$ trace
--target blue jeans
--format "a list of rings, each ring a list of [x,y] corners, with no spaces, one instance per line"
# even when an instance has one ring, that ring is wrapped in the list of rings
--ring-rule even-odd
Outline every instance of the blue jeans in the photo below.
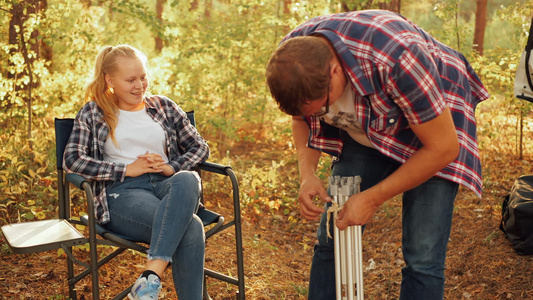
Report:
[[[172,263],[173,280],[179,299],[202,299],[205,243],[204,229],[201,221],[195,214],[198,208],[201,188],[197,172],[181,171],[169,177],[158,174],[147,174],[137,177],[128,177],[122,182],[115,182],[107,189],[107,197],[111,221],[104,226],[111,231],[138,241],[149,243],[148,259],[160,259]]]
[[[446,251],[451,228],[453,207],[458,188],[458,184],[441,178],[433,177],[421,185],[403,194],[402,225],[402,250],[406,265],[402,270],[402,278],[400,300],[434,300],[443,298],[445,280],[444,275]],[[332,176],[362,176],[361,190],[368,189],[382,180],[398,168],[400,164],[385,156],[376,150],[359,144],[348,137],[345,141],[343,151],[338,161],[334,163],[332,170]],[[309,300],[328,300],[335,299],[335,282],[334,249],[333,240],[327,237],[326,229],[327,215],[323,213],[317,233],[318,241],[314,249],[309,287]],[[333,235],[333,218],[330,222],[331,237]]]

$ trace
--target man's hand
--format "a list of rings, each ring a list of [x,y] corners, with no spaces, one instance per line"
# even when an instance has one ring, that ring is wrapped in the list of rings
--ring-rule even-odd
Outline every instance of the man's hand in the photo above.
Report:
[[[341,230],[343,230],[352,225],[363,225],[367,224],[375,213],[379,206],[374,204],[374,203],[368,196],[365,192],[361,192],[353,195],[344,203],[343,209],[339,211],[336,222],[336,226]]]
[[[315,174],[301,181],[300,190],[298,198],[300,205],[300,212],[303,217],[307,219],[316,221],[320,219],[321,214],[325,212],[324,208],[315,206],[313,202],[313,197],[318,196],[321,200],[329,202],[333,200],[331,198],[327,193],[321,181]]]
[[[351,196],[345,204],[344,208],[339,214],[337,220],[337,227],[342,230],[351,225],[363,225],[368,222],[379,206],[396,195],[400,194],[422,184],[455,159],[459,153],[460,148],[458,139],[451,114],[450,109],[446,108],[441,114],[432,120],[422,124],[416,125],[410,125],[413,131],[421,142],[424,145],[417,151],[404,163],[394,172],[376,185],[360,193]]]

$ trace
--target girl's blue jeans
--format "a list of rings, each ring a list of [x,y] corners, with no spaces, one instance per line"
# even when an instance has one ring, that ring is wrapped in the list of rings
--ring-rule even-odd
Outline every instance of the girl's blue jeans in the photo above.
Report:
[[[111,231],[130,238],[150,244],[148,259],[160,259],[172,263],[173,280],[179,299],[202,299],[205,243],[204,229],[201,221],[195,214],[198,208],[201,188],[197,172],[181,171],[169,177],[154,173],[150,173],[137,177],[126,177],[123,182],[115,182],[107,189],[107,197],[111,221],[104,226]]]
[[[458,188],[458,184],[440,178],[434,177],[419,186],[403,194],[402,223],[402,251],[406,265],[402,270],[402,277],[400,299],[405,300],[432,300],[443,299],[445,278],[444,274],[447,245],[451,229],[454,202]],[[376,150],[359,144],[350,138],[345,138],[343,150],[339,160],[332,166],[332,176],[362,176],[361,190],[368,189],[385,178],[401,165]],[[323,213],[317,233],[318,241],[314,249],[309,287],[309,300],[328,300],[335,299],[335,277],[333,240],[327,237],[326,229],[327,215]],[[333,235],[333,217],[330,222],[331,237]]]

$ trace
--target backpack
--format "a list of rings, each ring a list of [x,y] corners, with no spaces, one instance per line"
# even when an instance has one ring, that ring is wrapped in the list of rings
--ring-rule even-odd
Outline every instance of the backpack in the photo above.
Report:
[[[504,232],[516,253],[520,255],[528,255],[533,254],[533,175],[523,175],[516,180],[511,190],[510,194],[506,196],[502,204],[502,217],[500,225],[500,229]]]

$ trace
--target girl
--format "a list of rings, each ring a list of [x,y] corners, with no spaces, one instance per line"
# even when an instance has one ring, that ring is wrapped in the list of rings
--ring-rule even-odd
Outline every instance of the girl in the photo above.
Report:
[[[146,94],[149,83],[146,68],[146,57],[138,50],[126,44],[113,47],[109,46],[102,49],[96,59],[94,76],[86,88],[85,97],[86,103],[76,116],[72,133],[65,150],[63,165],[66,171],[79,174],[91,181],[95,200],[95,214],[98,222],[111,231],[150,244],[145,270],[136,281],[129,295],[129,299],[157,299],[161,288],[161,277],[168,264],[172,263],[173,282],[179,299],[202,299],[202,292],[205,242],[203,225],[195,213],[199,205],[200,187],[198,174],[192,170],[209,156],[209,146],[189,122],[184,111],[170,99],[162,96],[150,96]]]

